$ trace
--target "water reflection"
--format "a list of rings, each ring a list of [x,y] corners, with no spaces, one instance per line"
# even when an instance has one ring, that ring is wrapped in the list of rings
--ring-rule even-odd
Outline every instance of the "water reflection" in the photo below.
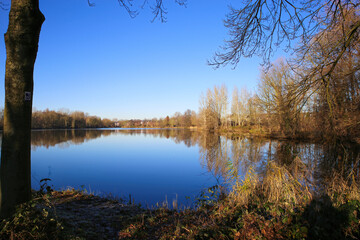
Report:
[[[32,149],[35,150],[36,148],[41,146],[46,148],[53,147],[59,145],[64,148],[69,146],[73,144],[81,144],[89,140],[98,138],[102,136],[106,136],[111,135],[114,131],[102,130],[34,130],[32,132],[31,141]]]
[[[90,140],[102,137],[113,135],[122,135],[137,136],[144,135],[142,136],[150,135],[155,138],[163,138],[172,139],[176,143],[183,143],[189,147],[197,145],[197,138],[200,132],[191,131],[184,129],[85,129],[83,130],[36,130],[32,131],[31,141],[32,149],[42,146],[47,148],[52,147],[59,145],[63,147],[67,147],[73,144],[81,144]]]
[[[296,178],[300,179],[306,185],[311,187],[316,191],[321,191],[323,187],[336,175],[344,179],[348,179],[352,178],[360,183],[360,146],[356,144],[335,142],[331,144],[325,144],[305,143],[290,141],[282,141],[241,137],[222,137],[212,134],[205,134],[201,136],[199,143],[201,163],[216,176],[221,177],[226,182],[228,178],[234,177],[229,175],[229,168],[231,168],[230,174],[239,176],[241,179],[250,168],[255,170],[260,179],[265,179],[270,161],[278,166],[284,167]]]
[[[161,168],[162,172],[172,171],[173,175],[180,171],[177,167],[171,165],[167,166],[169,159],[175,154],[177,158],[181,158],[183,162],[196,157],[197,164],[203,168],[197,172],[208,172],[218,182],[226,182],[232,177],[228,174],[239,176],[241,179],[249,169],[254,169],[260,179],[265,179],[267,172],[267,166],[269,162],[273,162],[280,166],[285,166],[293,176],[298,177],[315,191],[321,191],[322,187],[333,178],[335,173],[346,179],[350,176],[356,181],[360,182],[360,145],[336,142],[331,144],[321,144],[271,140],[258,138],[250,138],[242,136],[220,136],[214,133],[176,129],[99,129],[97,130],[48,130],[32,132],[32,149],[36,150],[41,147],[46,149],[57,148],[62,149],[95,141],[92,150],[101,151],[97,157],[94,151],[90,157],[86,155],[89,160],[83,162],[88,165],[96,157],[100,158],[110,168],[118,163],[108,161],[113,155],[111,148],[117,148],[117,159],[123,157],[127,165],[119,166],[119,169],[126,168],[134,174],[142,174],[143,176],[130,176],[136,179],[145,176],[146,169],[140,170],[143,166],[129,164],[127,159],[134,159],[133,155],[143,152],[138,158],[148,158],[149,163],[140,162],[148,168]],[[151,143],[150,149],[158,148],[156,154],[163,154],[164,161],[158,163],[157,156],[148,157],[146,145],[142,145],[143,139],[148,139]],[[177,150],[170,145],[160,142],[164,140],[171,140],[171,142],[189,149],[196,149],[197,153],[183,149]],[[191,184],[190,177],[183,175],[182,179],[172,184],[182,188],[189,188],[179,185],[186,181]],[[127,143],[130,138],[126,137],[138,137],[131,147],[120,149],[122,145]],[[70,153],[80,160],[80,155],[86,154],[89,148]],[[195,165],[184,165],[181,171],[189,171]],[[110,139],[102,145],[97,144],[100,139]],[[127,139],[122,142],[111,144],[121,137]],[[169,184],[166,179],[153,184]],[[213,183],[209,180],[202,180],[210,187]],[[159,173],[154,174],[160,179]],[[120,181],[118,178],[110,181]],[[62,166],[52,167],[57,169]],[[97,181],[101,179],[100,174]],[[129,170],[131,166],[134,170]],[[104,172],[109,171],[104,168]],[[115,189],[115,184],[111,182]]]
[[[51,178],[54,189],[61,189],[70,186],[77,188],[83,186],[88,190],[93,191],[97,194],[106,194],[110,193],[118,197],[127,197],[131,194],[135,201],[150,205],[167,200],[171,202],[173,198],[178,198],[179,205],[188,203],[185,197],[189,196],[193,200],[196,194],[204,188],[215,183],[214,181],[200,165],[198,161],[198,148],[197,143],[201,133],[197,132],[179,129],[96,129],[92,130],[45,130],[32,132],[32,171],[33,187],[37,189],[41,178]]]

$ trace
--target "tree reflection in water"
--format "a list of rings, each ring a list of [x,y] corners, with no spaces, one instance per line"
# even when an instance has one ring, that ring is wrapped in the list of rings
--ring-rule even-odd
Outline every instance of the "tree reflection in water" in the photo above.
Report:
[[[199,142],[201,163],[219,179],[220,175],[226,185],[228,179],[234,179],[233,175],[237,175],[237,180],[241,180],[250,169],[254,169],[260,181],[265,180],[269,170],[269,163],[276,164],[276,166],[283,167],[295,178],[301,183],[305,185],[316,194],[322,194],[328,183],[332,183],[335,175],[350,184],[354,181],[360,183],[360,156],[359,154],[360,146],[356,144],[335,142],[331,144],[305,143],[300,142],[271,140],[267,139],[250,138],[238,136],[228,138],[209,133],[210,134],[202,134]]]
[[[112,135],[149,135],[156,137],[170,139],[179,144],[184,144],[189,147],[198,145],[199,149],[200,163],[204,168],[220,181],[226,182],[235,176],[241,180],[250,169],[254,169],[260,180],[265,179],[267,172],[267,166],[269,162],[273,162],[280,166],[284,167],[296,178],[301,178],[302,183],[305,184],[315,191],[320,192],[324,187],[336,175],[348,180],[360,182],[360,164],[359,145],[354,144],[337,142],[330,144],[322,144],[272,140],[257,138],[251,138],[243,136],[235,136],[225,137],[214,133],[179,129],[94,129],[89,130],[37,130],[32,132],[32,149],[42,146],[47,148],[55,146],[67,147],[73,144],[80,144],[103,136],[104,137]]]

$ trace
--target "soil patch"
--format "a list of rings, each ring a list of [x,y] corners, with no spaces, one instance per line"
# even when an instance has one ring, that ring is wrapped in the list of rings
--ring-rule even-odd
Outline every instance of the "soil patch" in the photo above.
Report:
[[[64,191],[62,192],[54,192],[50,200],[54,208],[55,214],[63,225],[65,230],[71,239],[95,239],[99,240],[104,239],[118,239],[118,234],[122,229],[126,229],[133,223],[140,220],[141,218],[147,211],[136,205],[128,205],[121,202],[92,195],[88,195],[72,191]]]

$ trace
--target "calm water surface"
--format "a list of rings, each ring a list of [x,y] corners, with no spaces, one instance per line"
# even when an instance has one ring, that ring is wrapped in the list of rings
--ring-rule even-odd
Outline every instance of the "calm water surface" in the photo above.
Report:
[[[266,167],[270,160],[286,167],[307,172],[307,180],[317,191],[335,172],[346,176],[350,174],[356,178],[360,179],[360,158],[358,145],[331,144],[325,145],[284,141],[278,141],[241,137],[226,137],[213,134],[187,130],[153,129],[123,129],[107,130],[44,130],[32,132],[32,187],[38,190],[40,181],[43,177],[53,179],[50,183],[55,189],[64,189],[68,187],[79,189],[83,188],[96,194],[105,195],[109,194],[126,199],[131,195],[135,202],[150,206],[167,200],[171,206],[173,199],[177,199],[180,205],[188,205],[192,203],[200,191],[220,183],[227,182],[229,169],[241,179],[249,169],[254,169],[261,179],[266,173]]]
[[[194,198],[199,191],[216,183],[216,179],[199,163],[199,146],[191,141],[191,132],[179,130],[138,130],[81,130],[69,131],[65,130],[47,131],[32,131],[32,178],[33,188],[39,188],[39,182],[43,177],[52,179],[51,183],[55,189],[62,189],[70,186],[76,188],[84,188],[96,194],[112,195],[128,199],[130,194],[135,201],[144,204],[153,205],[157,202],[162,202],[167,199],[170,203],[177,198],[180,203],[187,204],[185,197]]]

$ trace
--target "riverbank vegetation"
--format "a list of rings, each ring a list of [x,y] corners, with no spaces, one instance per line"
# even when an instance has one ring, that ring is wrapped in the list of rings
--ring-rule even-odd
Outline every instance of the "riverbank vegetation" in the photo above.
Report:
[[[68,189],[61,191],[54,191],[50,188],[44,191],[33,192],[33,199],[28,203],[23,204],[17,208],[16,212],[11,218],[4,220],[0,223],[0,239],[22,239],[62,239],[66,240],[85,239],[115,239],[118,230],[124,226],[128,226],[140,217],[145,210],[135,205],[125,204],[121,201],[116,201],[112,199],[101,198],[88,193],[83,190]]]
[[[304,80],[300,74],[301,70],[295,70],[284,59],[280,59],[268,69],[264,69],[260,76],[257,92],[251,93],[245,89],[234,89],[231,101],[231,108],[229,105],[227,89],[225,85],[208,89],[205,95],[201,96],[201,104],[198,117],[200,126],[210,131],[215,131],[245,133],[270,137],[298,139],[335,139],[359,141],[360,117],[360,82],[358,74],[352,68],[345,73],[344,67],[335,68],[333,77],[329,78],[329,82],[325,87],[319,82],[304,86]],[[351,54],[351,58],[346,59],[343,65],[356,65],[358,60]]]
[[[310,185],[308,181],[311,173],[307,171],[300,159],[295,159],[290,167],[282,166],[272,161],[267,164],[262,176],[250,168],[244,177],[240,177],[234,173],[233,165],[228,165],[227,171],[228,187],[217,185],[204,190],[195,200],[196,208],[175,209],[161,203],[161,208],[149,209],[142,209],[135,205],[129,204],[112,199],[107,199],[94,196],[83,191],[77,191],[72,189],[59,192],[46,188],[34,193],[34,197],[31,202],[21,205],[13,217],[2,221],[0,235],[0,239],[70,239],[255,239],[360,239],[360,188],[358,176],[351,174],[345,178],[337,172],[333,172],[327,182],[319,188]]]
[[[72,141],[79,142],[110,134],[133,135],[143,134],[171,139],[177,143],[189,146],[198,146],[199,150],[200,164],[220,182],[204,190],[191,199],[195,204],[192,208],[170,203],[159,203],[161,207],[146,209],[129,203],[129,199],[121,200],[103,198],[75,190],[54,191],[43,181],[39,192],[34,192],[33,201],[20,207],[15,215],[1,223],[0,239],[82,239],[257,239],[358,239],[360,235],[360,157],[358,145],[341,143],[337,145],[301,144],[289,141],[269,140],[236,136],[220,136],[216,133],[193,131],[185,129],[131,129],[126,130],[82,130],[76,135],[71,135],[77,131],[57,131],[53,134],[49,131],[34,131],[35,135],[42,133],[51,135],[51,141]],[[40,138],[36,137],[34,141],[40,146]]]
[[[152,235],[159,239],[358,239],[360,235],[359,229],[360,225],[360,199],[359,184],[349,179],[343,179],[336,174],[321,194],[317,194],[304,184],[301,174],[295,174],[284,168],[273,163],[269,163],[266,170],[268,175],[261,181],[251,169],[244,179],[236,181],[228,194],[223,194],[219,188],[210,188],[199,198],[199,206],[196,210],[174,211],[157,210],[138,223],[120,232],[121,239],[151,239]]]
[[[211,88],[201,98],[201,106],[199,114],[204,126],[210,130],[233,127],[271,136],[290,138],[320,138],[359,141],[360,121],[359,36],[360,17],[358,13],[359,3],[355,1],[331,1],[320,4],[316,1],[306,1],[299,7],[295,4],[288,3],[267,2],[263,4],[256,2],[249,1],[240,9],[233,8],[227,16],[225,25],[229,30],[231,40],[225,42],[224,53],[217,54],[211,63],[217,67],[230,63],[237,64],[242,56],[261,55],[264,59],[265,65],[260,74],[258,87],[255,92],[249,93],[243,88],[240,93],[235,89],[232,96],[231,115],[227,103],[227,92],[225,86]],[[280,59],[271,64],[269,60],[274,47],[278,46],[287,41],[291,56],[287,59]],[[295,39],[299,40],[292,49],[292,43]]]
[[[15,215],[1,223],[0,239],[87,239],[252,239],[256,238],[265,239],[359,239],[360,219],[360,158],[358,145],[341,143],[327,145],[263,139],[231,135],[221,136],[213,132],[199,131],[184,129],[129,129],[117,130],[97,130],[33,131],[33,147],[45,145],[40,134],[44,134],[50,139],[46,146],[54,144],[79,143],[110,134],[131,135],[140,135],[145,134],[157,138],[171,139],[175,142],[189,147],[197,146],[199,150],[200,164],[220,182],[204,190],[190,200],[196,204],[193,208],[181,206],[181,204],[159,204],[160,208],[145,209],[129,204],[129,200],[119,201],[94,196],[83,191],[69,190],[56,192],[43,183],[41,189],[42,194],[34,193],[33,201],[20,207]]]

